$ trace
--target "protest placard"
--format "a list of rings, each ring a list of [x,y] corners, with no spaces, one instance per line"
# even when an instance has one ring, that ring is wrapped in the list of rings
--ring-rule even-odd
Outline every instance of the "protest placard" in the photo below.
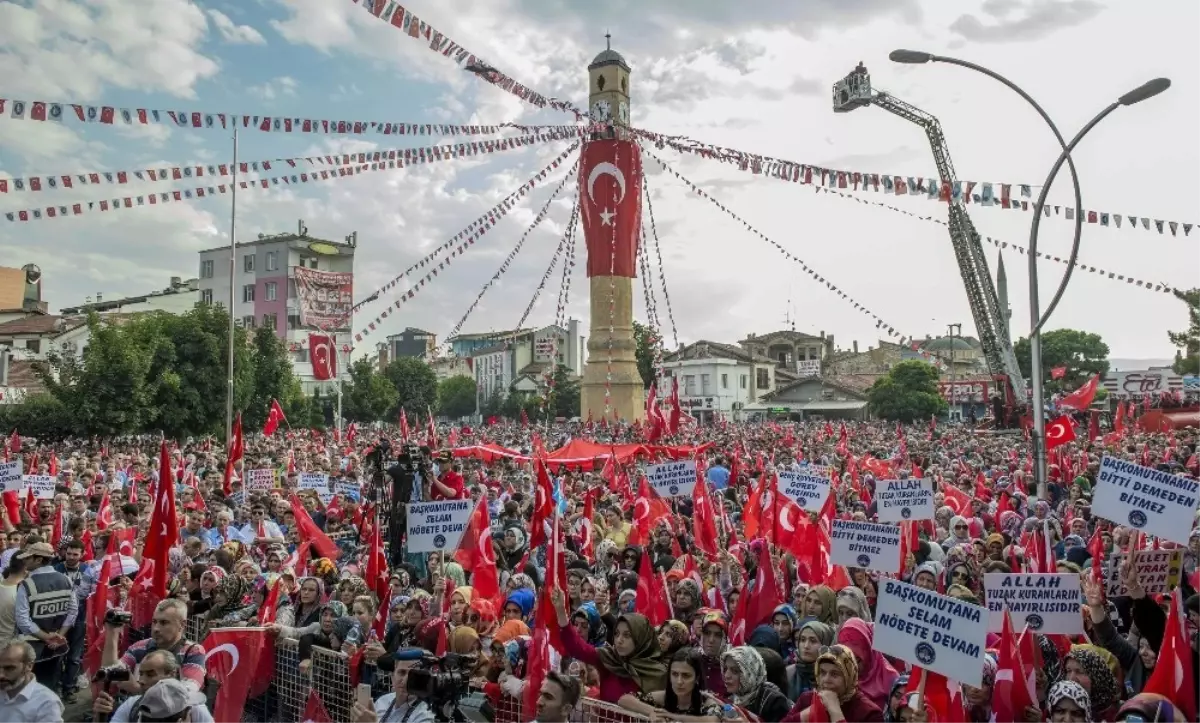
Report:
[[[26,475],[24,478],[24,487],[33,489],[35,499],[53,499],[55,495],[55,477],[47,475]]]
[[[1183,558],[1181,548],[1172,550],[1141,550],[1136,553],[1134,562],[1140,585],[1147,594],[1157,594],[1169,592],[1179,585],[1182,578]],[[1106,562],[1104,568],[1106,595],[1110,597],[1122,597],[1128,595],[1128,590],[1122,579],[1122,570],[1128,557],[1126,553],[1117,553],[1110,556]]]
[[[338,480],[335,486],[335,493],[345,497],[352,498],[359,501],[361,497],[361,485],[356,482],[342,480]]]
[[[301,472],[298,476],[298,489],[308,489],[320,491],[328,491],[329,487],[329,478],[326,473],[314,472]]]
[[[981,688],[984,652],[988,627],[987,609],[888,578],[880,580],[873,649],[892,657],[917,665],[963,684]]]
[[[933,481],[919,478],[911,478],[902,480],[880,480],[876,482],[875,499],[877,506],[877,517],[880,522],[897,522],[909,520],[928,520],[934,518],[934,496]]]
[[[18,459],[10,462],[0,462],[0,491],[22,491],[24,487],[22,461]]]
[[[238,490],[231,495],[228,499],[235,509],[244,505],[246,501],[246,494],[244,490]]]
[[[778,491],[792,500],[803,510],[813,512],[820,512],[830,492],[831,479],[827,468],[809,467],[798,471],[788,470],[778,473]]]
[[[474,503],[470,500],[447,501],[412,503],[407,505],[407,553],[422,553],[456,549],[472,513]]]
[[[1105,455],[1101,461],[1092,504],[1092,514],[1140,530],[1153,531],[1154,535],[1184,545],[1188,544],[1197,506],[1200,501],[1200,482]]]
[[[274,475],[275,473],[273,469],[253,469],[246,471],[245,477],[245,489],[249,491],[268,491],[274,488]]]
[[[691,497],[697,478],[696,464],[695,460],[681,460],[647,466],[645,471],[648,481],[660,497]]]
[[[1015,630],[1019,631],[1026,627],[1038,633],[1072,635],[1084,633],[1080,612],[1082,600],[1079,575],[1074,573],[1060,574],[986,573],[984,577],[990,632],[1002,631],[1006,603]]]
[[[901,562],[900,558],[901,530],[898,525],[874,523],[836,519],[832,521],[832,541],[831,560],[833,564],[874,570],[887,573],[899,573]]]

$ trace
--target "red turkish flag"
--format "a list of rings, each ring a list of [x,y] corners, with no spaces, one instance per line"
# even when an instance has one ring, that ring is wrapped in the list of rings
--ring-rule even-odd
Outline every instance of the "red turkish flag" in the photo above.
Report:
[[[644,551],[640,558],[635,605],[636,612],[645,616],[655,628],[671,618],[671,610],[664,584],[653,571],[650,561],[650,554]]]
[[[1065,407],[1081,411],[1088,409],[1094,399],[1099,381],[1099,374],[1092,376],[1088,381],[1078,389],[1066,396],[1057,403],[1061,407]]]
[[[241,414],[235,418],[232,433],[232,439],[227,441],[227,460],[224,472],[223,485],[223,491],[226,496],[232,495],[232,478],[235,464],[244,457],[244,441],[242,431]]]
[[[492,540],[490,515],[485,497],[481,497],[469,521],[468,526],[460,541],[459,549],[455,553],[455,559],[467,570],[471,572],[471,583],[479,598],[496,601],[500,593],[496,562]]]
[[[546,524],[554,514],[555,502],[553,498],[553,485],[550,479],[548,471],[542,459],[539,457],[535,459],[536,478],[535,487],[535,502],[532,513],[530,533],[529,548],[533,549],[546,543]]]
[[[1011,615],[1005,605],[1003,624],[999,649],[998,667],[994,680],[993,712],[997,721],[1015,721],[1023,719],[1025,708],[1034,706],[1037,699],[1034,678],[1031,671],[1027,675],[1018,640],[1012,628]]]
[[[594,501],[595,495],[589,491],[585,498],[584,514],[580,521],[581,533],[581,537],[579,547],[580,555],[590,562],[594,562],[595,558],[594,547]]]
[[[628,140],[600,140],[587,143],[582,151],[579,175],[579,196],[581,200],[581,216],[588,252],[587,277],[605,276],[634,277],[641,220],[642,165],[638,145]]]
[[[1061,445],[1072,441],[1076,439],[1073,422],[1070,417],[1064,415],[1054,420],[1046,425],[1045,432],[1046,448],[1047,452]]]
[[[1159,694],[1169,699],[1180,711],[1186,720],[1197,720],[1197,696],[1194,681],[1193,661],[1194,655],[1188,638],[1180,588],[1176,588],[1171,595],[1171,607],[1168,614],[1157,665],[1141,692]]]
[[[694,530],[696,548],[703,552],[711,559],[716,559],[719,553],[720,545],[717,532],[716,519],[709,493],[707,481],[702,470],[697,466],[697,480],[693,490]]]
[[[286,416],[279,403],[276,399],[272,399],[269,410],[268,416],[264,424],[263,433],[266,436],[272,436],[278,428],[280,422],[287,423]]]
[[[264,628],[224,628],[212,630],[204,640],[202,645],[207,652],[205,659],[208,677],[222,682],[217,694],[212,713],[215,720],[239,721],[259,664],[259,659],[266,643],[266,633]],[[239,669],[243,673],[235,674]]]
[[[302,719],[306,723],[333,723],[333,720],[327,711],[315,687],[310,689]]]
[[[337,353],[334,340],[330,335],[322,334],[309,334],[308,338],[310,357],[314,378],[318,381],[325,381],[335,379],[338,373],[338,366]]]
[[[1066,374],[1067,370],[1067,366],[1058,366],[1051,369],[1051,379],[1055,380],[1059,380],[1064,378]]]

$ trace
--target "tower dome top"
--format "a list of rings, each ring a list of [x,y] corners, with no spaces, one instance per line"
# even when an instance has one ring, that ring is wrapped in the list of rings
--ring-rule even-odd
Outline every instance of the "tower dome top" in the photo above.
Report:
[[[630,68],[621,54],[609,48],[597,55],[588,67],[589,70],[602,66],[609,65],[617,65],[629,72]]]

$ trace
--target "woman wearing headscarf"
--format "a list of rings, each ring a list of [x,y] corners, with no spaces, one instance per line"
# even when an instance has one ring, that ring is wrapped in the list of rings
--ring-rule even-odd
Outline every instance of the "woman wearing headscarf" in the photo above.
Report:
[[[551,597],[555,608],[566,654],[598,669],[600,677],[600,700],[610,703],[619,703],[624,696],[636,697],[637,693],[648,693],[665,688],[667,681],[667,665],[662,655],[654,629],[644,616],[634,613],[620,615],[612,645],[596,648],[580,638],[570,621],[565,605],[565,594],[560,590],[554,590]]]
[[[1169,699],[1161,695],[1150,693],[1142,693],[1132,697],[1119,708],[1116,720],[1121,721],[1128,721],[1139,720],[1148,722],[1153,720],[1157,723],[1184,723],[1188,720],[1186,714]]]
[[[884,723],[899,723],[902,718],[902,711],[908,709],[906,696],[904,691],[910,679],[908,674],[901,674],[892,685],[892,687],[887,704],[883,710],[883,719]]]
[[[673,597],[673,610],[675,619],[682,622],[686,625],[690,624],[701,603],[701,591],[695,580],[685,577],[677,583]]]
[[[873,617],[864,592],[858,588],[853,586],[844,588],[837,593],[836,606],[837,621],[839,626],[843,625],[851,619],[860,619],[866,622],[873,622]]]
[[[689,629],[680,620],[672,619],[666,621],[659,626],[656,632],[659,648],[662,652],[664,658],[669,659],[673,657],[676,651],[689,646],[691,637]]]
[[[837,626],[836,593],[826,585],[817,585],[808,590],[806,594],[803,608],[800,612],[801,618],[810,618],[832,626]]]
[[[848,648],[859,661],[856,672],[859,690],[863,696],[881,710],[886,706],[892,683],[897,676],[896,671],[880,652],[873,649],[873,624],[860,619],[854,618],[845,622],[837,634],[838,642]]]
[[[475,597],[475,592],[473,587],[463,585],[456,588],[451,596],[449,615],[449,621],[452,627],[458,626],[466,624],[467,612]]]
[[[509,525],[504,530],[497,554],[497,562],[499,568],[513,574],[520,572],[519,566],[527,551],[527,539],[525,531],[521,527]]]
[[[883,723],[883,710],[861,692],[856,655],[845,645],[833,645],[820,654],[816,662],[817,670],[817,688],[806,692],[800,696],[785,717],[778,719],[787,723],[794,722],[806,723],[811,720],[850,721],[857,723]],[[816,706],[821,706],[825,709],[818,713],[812,709]],[[890,685],[885,696],[890,693]]]
[[[479,635],[472,626],[460,625],[449,634],[447,645],[449,652],[462,656],[477,655],[475,668],[472,672],[472,676],[481,676],[487,665],[487,660],[483,653],[482,643]]]
[[[576,609],[572,616],[572,621],[581,637],[594,647],[602,647],[607,641],[607,628],[595,604],[591,602],[585,602]]]
[[[772,625],[779,636],[780,641],[779,652],[785,663],[790,664],[795,662],[796,647],[794,641],[798,617],[793,607],[788,604],[782,604],[775,609],[772,616]]]
[[[788,713],[790,706],[788,699],[778,687],[767,680],[767,669],[762,657],[758,650],[750,646],[739,646],[727,650],[722,656],[722,667],[725,686],[733,704],[742,708],[762,721],[780,721]]]
[[[960,515],[954,515],[950,522],[949,535],[941,544],[943,550],[947,551],[959,545],[971,546],[971,539],[968,520],[964,517]]]
[[[796,661],[788,667],[786,692],[790,700],[795,700],[803,693],[816,688],[816,661],[822,648],[832,645],[834,638],[834,627],[813,619],[801,624],[796,636],[798,642],[796,646]]]
[[[1111,668],[1107,665],[1104,659],[1092,646],[1074,645],[1064,660],[1063,671],[1064,679],[1076,682],[1088,692],[1091,700],[1092,718],[1098,721],[1106,721],[1113,720],[1120,695],[1120,689]]]
[[[1035,687],[1038,698],[1038,703],[1044,710],[1048,710],[1047,703],[1049,689],[1062,678],[1060,654],[1056,646],[1045,635],[1035,635],[1035,640],[1038,645],[1041,665],[1034,668],[1035,680]]]
[[[227,575],[214,593],[214,604],[205,617],[205,634],[216,628],[240,626],[257,612],[257,605],[247,604],[246,600],[251,588],[239,575]]]
[[[322,607],[320,615],[320,625],[318,630],[314,633],[305,634],[299,638],[298,651],[299,669],[302,674],[307,672],[311,666],[312,650],[313,646],[333,649],[332,639],[336,622],[347,617],[348,613],[345,605],[336,600],[331,600]]]
[[[962,685],[963,698],[970,723],[987,723],[992,717],[992,696],[997,669],[996,660],[989,654],[984,654],[983,659],[983,665],[980,687]]]
[[[1059,681],[1051,686],[1048,692],[1047,699],[1049,714],[1049,722],[1054,723],[1093,723],[1089,693],[1081,686],[1073,681]]]
[[[535,600],[534,592],[527,588],[521,587],[510,592],[507,597],[501,616],[506,620],[516,619],[529,621],[531,617]]]

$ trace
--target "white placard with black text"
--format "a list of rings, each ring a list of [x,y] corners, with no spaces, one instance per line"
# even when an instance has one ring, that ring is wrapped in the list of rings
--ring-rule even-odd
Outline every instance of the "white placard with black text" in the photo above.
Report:
[[[247,471],[245,477],[245,489],[249,491],[268,491],[274,488],[274,469],[253,469]]]
[[[782,471],[778,475],[778,492],[786,496],[796,503],[800,508],[810,512],[820,512],[830,492],[831,485],[830,478],[827,472],[823,474],[819,470],[824,470],[828,468],[817,468],[807,469],[803,468],[799,471],[793,470]]]
[[[875,497],[877,508],[877,519],[881,522],[897,522],[914,520],[929,520],[934,518],[934,496],[933,481],[920,478],[911,478],[902,480],[880,480],[876,482]]]
[[[44,499],[53,499],[55,496],[55,477],[47,475],[26,475],[24,478],[24,487],[33,489],[34,497],[39,500]]]
[[[18,492],[22,491],[24,487],[23,474],[23,462],[19,459],[8,462],[0,462],[0,491],[14,491]]]
[[[1183,545],[1188,544],[1197,506],[1200,501],[1200,481],[1163,472],[1105,455],[1101,461],[1092,504],[1092,514]]]
[[[454,500],[448,501],[413,503],[407,505],[407,553],[425,553],[439,551],[456,550],[473,511],[474,503],[470,500]]]
[[[1082,618],[1080,612],[1082,600],[1079,575],[1074,573],[1060,574],[986,573],[984,577],[990,632],[1002,631],[1005,603],[1012,618],[1013,629],[1018,632],[1026,627],[1039,634],[1062,634],[1067,635],[1084,634]]]
[[[879,581],[873,648],[884,654],[924,668],[966,685],[981,687],[988,623],[988,612],[986,608],[932,592],[888,578]]]
[[[691,497],[697,478],[696,464],[695,460],[681,460],[652,465],[646,467],[645,473],[650,484],[659,496],[664,498],[677,497]]]
[[[901,528],[894,524],[881,524],[837,519],[832,520],[832,537],[831,560],[832,564],[874,570],[886,573],[895,573],[900,571]]]

